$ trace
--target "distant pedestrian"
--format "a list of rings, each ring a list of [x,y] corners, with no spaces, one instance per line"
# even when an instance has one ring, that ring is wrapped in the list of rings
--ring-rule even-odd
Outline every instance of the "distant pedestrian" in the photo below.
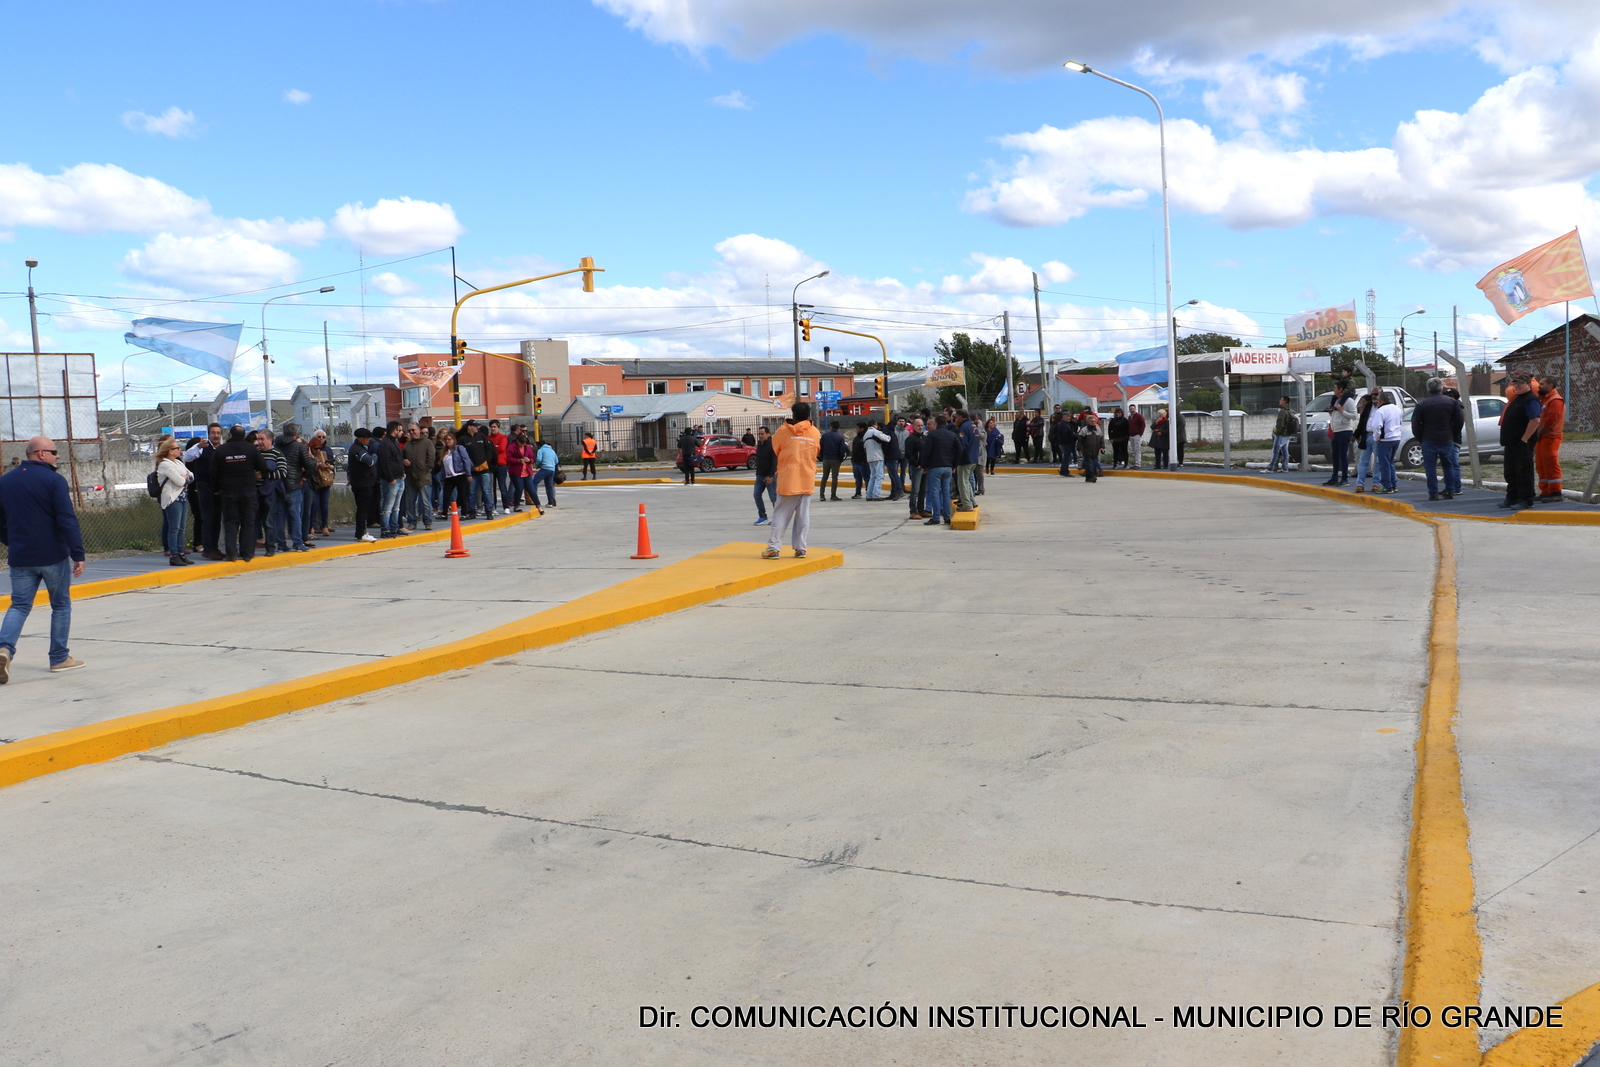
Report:
[[[1003,457],[1005,441],[1005,436],[998,427],[996,419],[991,416],[986,423],[986,435],[987,457],[986,472],[991,475],[995,473],[997,465]]]
[[[441,478],[441,513],[448,516],[451,505],[455,504],[458,517],[468,509],[470,502],[471,459],[464,445],[459,443],[453,431],[445,429],[438,434]],[[356,488],[355,476],[356,450],[351,448],[350,474],[352,491]],[[359,525],[361,501],[358,496],[357,501]]]
[[[507,450],[507,461],[512,489],[513,513],[521,513],[525,499],[530,505],[538,506],[534,482],[534,473],[536,466],[536,448],[529,439],[526,426],[515,426]]]
[[[1128,421],[1121,407],[1115,407],[1111,418],[1105,425],[1106,437],[1112,447],[1113,455],[1113,469],[1125,469],[1128,465],[1128,451],[1129,429]]]
[[[1104,448],[1104,439],[1100,420],[1097,414],[1088,411],[1076,436],[1077,449],[1086,483],[1096,483],[1101,473],[1100,455]]]
[[[160,507],[163,515],[163,545],[171,566],[187,566],[193,563],[186,555],[185,532],[189,510],[188,491],[193,475],[182,460],[183,447],[175,438],[167,438],[158,443],[155,454]]]
[[[1137,409],[1133,409],[1128,416],[1129,432],[1130,469],[1140,469],[1142,460],[1143,436],[1146,431],[1146,419]]]
[[[753,525],[766,524],[769,520],[766,504],[768,497],[776,508],[776,485],[777,459],[772,447],[770,431],[763,425],[759,430],[757,438],[755,458],[756,462],[755,471],[754,500],[759,514]]]
[[[973,511],[976,507],[976,490],[975,471],[980,467],[983,451],[983,440],[976,422],[965,409],[956,412],[958,422],[957,433],[960,443],[960,451],[955,472],[955,489],[959,503],[958,511]]]
[[[1519,510],[1533,506],[1535,501],[1535,475],[1532,439],[1538,430],[1541,407],[1533,388],[1530,375],[1524,373],[1513,376],[1509,384],[1508,403],[1501,416],[1500,435],[1504,458],[1504,468],[1507,487],[1505,500],[1497,506],[1502,509]]]
[[[793,405],[791,418],[778,428],[772,439],[772,447],[777,460],[777,496],[768,544],[761,557],[771,559],[778,558],[786,529],[790,532],[795,558],[807,556],[810,494],[816,478],[821,435],[810,421],[810,403],[799,401]]]
[[[419,426],[412,424],[407,426],[402,444],[403,463],[405,472],[402,505],[402,531],[411,533],[420,524],[424,530],[431,530],[433,515],[431,500],[431,488],[434,471],[438,462],[435,442],[423,434]]]
[[[959,438],[949,427],[947,418],[941,414],[935,418],[934,428],[927,434],[921,450],[921,461],[925,472],[926,488],[926,510],[931,514],[924,525],[950,525],[952,513],[951,493],[954,470],[960,457],[961,445]]]
[[[1412,413],[1412,435],[1420,442],[1430,501],[1453,498],[1461,492],[1459,458],[1456,444],[1464,423],[1461,403],[1443,393],[1443,385],[1440,379],[1432,377],[1425,382],[1426,397],[1417,403]],[[1441,491],[1438,473],[1439,466],[1443,467],[1443,486]]]
[[[40,585],[47,589],[51,610],[48,658],[52,674],[84,667],[84,663],[70,655],[68,645],[71,615],[70,579],[83,575],[86,566],[82,535],[65,479],[55,469],[59,454],[52,439],[40,436],[27,441],[23,460],[0,478],[0,544],[7,546],[11,586],[11,603],[0,625],[0,685],[8,682],[10,668],[23,627],[30,614]]]
[[[906,443],[906,459],[910,469],[911,481],[911,489],[909,506],[911,519],[926,519],[928,515],[925,505],[926,495],[926,473],[922,464],[922,452],[926,442],[926,424],[921,417],[912,420]]]
[[[1299,431],[1299,421],[1292,409],[1290,396],[1280,396],[1277,414],[1273,428],[1272,451],[1266,470],[1270,472],[1287,472],[1290,467],[1289,450],[1292,439]]]
[[[700,438],[690,425],[684,429],[677,440],[679,465],[683,473],[685,486],[695,484],[696,471],[698,464],[698,450],[700,446]]]
[[[1377,446],[1378,479],[1380,483],[1380,492],[1391,495],[1397,492],[1397,478],[1394,459],[1402,434],[1403,422],[1399,404],[1380,391],[1368,420],[1368,431]]]
[[[1041,413],[1036,412],[1029,422],[1029,431],[1033,453],[1032,462],[1043,462],[1043,451],[1044,437],[1046,426],[1045,421]]]
[[[537,489],[540,484],[544,484],[546,501],[545,506],[552,508],[556,506],[555,491],[555,477],[559,464],[559,456],[549,442],[541,442],[535,452],[535,469],[533,485],[529,492],[534,504],[537,505]]]
[[[866,443],[867,423],[859,422],[856,429],[856,433],[850,442],[850,454],[855,491],[852,500],[861,498],[869,476],[869,464]]]
[[[1329,421],[1328,426],[1333,472],[1325,486],[1342,486],[1347,483],[1349,475],[1349,450],[1358,416],[1355,401],[1346,381],[1337,379],[1334,385],[1334,394],[1329,403]]]
[[[1354,493],[1365,492],[1369,485],[1375,485],[1376,469],[1376,444],[1368,429],[1376,392],[1370,391],[1361,397],[1357,404],[1357,419],[1352,442],[1359,450],[1356,465]]]
[[[900,499],[911,491],[907,474],[908,465],[905,456],[905,445],[910,433],[907,420],[902,416],[895,420],[891,434],[894,439],[892,453],[885,459],[893,486],[891,499]]]
[[[585,431],[581,443],[581,452],[580,457],[582,464],[580,480],[587,480],[592,477],[597,480],[598,476],[596,467],[598,444],[592,433]]]
[[[378,442],[378,471],[380,495],[380,537],[397,538],[401,531],[401,515],[405,492],[405,461],[402,436],[403,426],[397,419],[387,423],[384,435]]]
[[[283,530],[287,504],[286,481],[288,474],[284,454],[273,445],[273,438],[269,430],[261,429],[256,433],[256,447],[267,469],[257,487],[260,502],[258,525],[261,530],[261,540],[266,556],[271,557],[281,548],[285,551],[291,550]]]
[[[241,425],[230,427],[229,440],[215,450],[215,481],[219,494],[219,510],[221,514],[221,538],[225,561],[251,561],[257,545],[257,531],[260,500],[257,485],[267,472],[267,467],[258,450]]]
[[[347,458],[347,479],[355,504],[355,540],[365,542],[375,542],[378,538],[369,531],[369,527],[380,528],[379,511],[380,498],[378,489],[377,450],[372,441],[371,431],[366,428],[357,428]]]
[[[1157,411],[1156,418],[1151,428],[1151,446],[1154,457],[1154,469],[1170,469],[1170,420],[1168,409],[1162,408]]]
[[[336,479],[336,469],[330,457],[326,433],[319,429],[314,433],[307,444],[308,454],[313,464],[315,473],[308,483],[306,496],[307,500],[303,517],[304,539],[308,541],[312,534],[324,537],[332,536],[329,507],[332,487]]]
[[[1537,476],[1539,502],[1559,502],[1563,500],[1563,476],[1560,460],[1560,451],[1563,444],[1566,402],[1557,389],[1554,378],[1540,375],[1534,379],[1540,407],[1539,425],[1534,446],[1534,457]]]
[[[850,454],[850,447],[840,429],[840,421],[834,420],[829,423],[829,429],[821,435],[819,456],[822,468],[822,477],[819,486],[819,499],[829,499],[831,477],[831,500],[838,501],[838,484],[841,467]]]
[[[1015,457],[1015,462],[1021,464],[1029,461],[1029,426],[1027,413],[1019,411],[1016,415],[1012,428],[1012,438],[1014,443]]]
[[[190,447],[183,453],[183,459],[193,476],[189,494],[190,508],[195,517],[194,543],[206,559],[221,560],[222,554],[219,548],[220,520],[220,505],[214,481],[214,450],[224,442],[223,428],[215,422],[207,426],[207,436],[192,442]]]
[[[870,501],[883,499],[882,487],[886,466],[886,454],[885,445],[891,440],[890,435],[877,425],[869,425],[864,436],[864,449],[869,467],[866,491],[866,499]]]

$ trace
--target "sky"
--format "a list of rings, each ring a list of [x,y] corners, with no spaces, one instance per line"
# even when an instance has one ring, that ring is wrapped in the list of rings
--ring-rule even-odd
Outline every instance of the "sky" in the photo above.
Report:
[[[133,5],[68,2],[13,10],[0,119],[0,351],[30,348],[24,259],[35,258],[43,348],[97,354],[102,408],[213,396],[224,381],[124,343],[132,319],[153,316],[245,324],[233,384],[261,393],[263,313],[276,397],[324,375],[323,325],[337,381],[395,381],[395,355],[446,348],[453,300],[451,246],[461,291],[575,267],[584,255],[605,269],[591,295],[572,276],[471,299],[460,314],[468,344],[510,351],[525,337],[567,337],[573,356],[789,356],[789,303],[795,282],[827,269],[799,291],[819,322],[882,335],[893,357],[921,364],[954,329],[994,340],[1009,310],[1018,360],[1039,358],[1031,275],[1039,273],[1046,357],[1093,360],[1160,343],[1163,290],[1158,140],[1154,106],[1135,91],[1061,67],[1072,58],[1152,91],[1165,108],[1175,302],[1182,333],[1215,329],[1261,345],[1282,342],[1285,316],[1375,295],[1379,348],[1388,353],[1403,315],[1413,352],[1449,346],[1455,305],[1464,357],[1496,356],[1563,321],[1560,306],[1502,325],[1474,284],[1490,266],[1577,227],[1592,246],[1600,242],[1600,4],[1564,0],[1459,7],[1440,0],[1356,0],[1335,10],[1312,0],[1144,0],[1116,5],[1056,0],[549,0],[542,3],[370,0],[223,6],[162,2]],[[872,341],[816,334],[838,360],[875,358]]]

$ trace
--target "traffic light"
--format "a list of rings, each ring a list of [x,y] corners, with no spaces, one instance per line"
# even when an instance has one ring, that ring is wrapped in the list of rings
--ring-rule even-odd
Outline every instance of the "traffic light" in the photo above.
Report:
[[[808,317],[800,320],[803,339],[808,342],[811,341],[811,321]]]
[[[887,380],[886,376],[881,375],[874,378],[875,388],[875,395],[877,399],[885,399],[887,392]]]
[[[542,414],[542,397],[536,395],[534,399],[534,412],[536,416]]]
[[[583,283],[582,288],[584,292],[591,293],[595,292],[594,283],[594,257],[585,256],[580,259],[580,266],[583,270]]]
[[[467,346],[465,340],[456,340],[456,346],[455,357],[457,361],[464,361],[467,351]]]

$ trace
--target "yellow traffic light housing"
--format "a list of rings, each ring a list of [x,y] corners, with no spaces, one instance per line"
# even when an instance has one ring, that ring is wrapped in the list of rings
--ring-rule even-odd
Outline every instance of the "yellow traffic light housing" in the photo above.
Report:
[[[877,399],[886,399],[887,390],[886,387],[887,383],[886,376],[879,375],[874,379],[875,385],[875,394]]]
[[[467,353],[467,345],[465,339],[456,341],[456,349],[455,356],[460,361],[464,361]]]
[[[587,293],[595,292],[594,281],[594,257],[585,256],[580,259],[580,267],[583,273],[582,290]]]
[[[811,341],[811,321],[808,317],[800,320],[803,339],[808,342]]]
[[[536,395],[534,399],[534,411],[535,415],[542,414],[542,398]]]

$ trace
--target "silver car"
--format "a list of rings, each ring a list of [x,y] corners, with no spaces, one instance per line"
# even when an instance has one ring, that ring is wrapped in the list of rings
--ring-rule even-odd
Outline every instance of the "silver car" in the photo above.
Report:
[[[1500,444],[1499,419],[1506,403],[1505,398],[1489,395],[1474,395],[1468,399],[1476,409],[1475,428],[1480,459],[1501,457],[1503,450]],[[1403,414],[1402,437],[1396,452],[1396,463],[1403,468],[1416,469],[1423,467],[1423,444],[1412,436],[1411,423],[1414,408],[1408,408]],[[1462,461],[1466,461],[1466,438],[1463,430]]]

